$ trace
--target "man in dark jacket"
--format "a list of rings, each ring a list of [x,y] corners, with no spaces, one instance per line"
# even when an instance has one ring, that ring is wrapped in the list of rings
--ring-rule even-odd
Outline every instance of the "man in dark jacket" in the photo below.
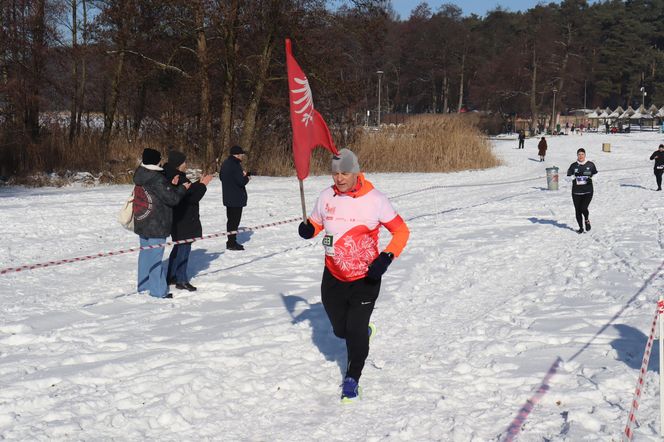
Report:
[[[164,167],[165,176],[170,182],[175,176],[179,176],[179,183],[192,183],[180,203],[173,210],[173,222],[171,232],[172,240],[177,241],[202,237],[202,227],[199,212],[199,203],[205,194],[209,183],[213,179],[211,175],[204,176],[200,181],[193,183],[188,179],[185,172],[187,168],[186,157],[184,153],[173,150],[169,152],[168,162]],[[169,258],[167,280],[169,284],[174,283],[176,288],[182,290],[195,291],[196,287],[191,284],[187,270],[192,242],[174,245]]]
[[[650,156],[650,160],[655,160],[654,167],[654,173],[656,178],[657,188],[657,192],[662,190],[661,184],[662,186],[662,176],[664,172],[664,144],[660,144],[657,151],[656,151]]]
[[[247,198],[246,185],[250,179],[249,173],[243,170],[241,164],[246,154],[240,146],[234,145],[230,150],[230,155],[222,164],[220,170],[220,178],[222,185],[222,189],[223,203],[226,208],[227,214],[227,232],[236,231],[239,226],[242,214],[243,207],[247,205]],[[226,248],[230,250],[244,250],[243,246],[237,243],[236,234],[229,234],[228,237]]]
[[[146,148],[143,152],[141,165],[136,170],[134,176],[135,185],[133,206],[134,218],[134,232],[139,235],[141,248],[166,243],[166,237],[171,233],[172,215],[172,207],[177,205],[189,187],[188,183],[178,185],[179,177],[174,177],[170,184],[163,173],[163,169],[158,165],[161,159],[161,154],[154,149]],[[138,292],[148,291],[151,296],[161,298],[173,298],[168,292],[166,280],[166,274],[162,261],[164,247],[154,247],[156,248],[140,250],[138,260]]]

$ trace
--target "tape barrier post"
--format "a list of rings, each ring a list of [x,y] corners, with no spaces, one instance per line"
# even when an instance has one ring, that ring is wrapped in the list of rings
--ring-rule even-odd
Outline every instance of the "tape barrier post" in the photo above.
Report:
[[[664,399],[663,395],[664,391],[664,378],[662,375],[662,368],[664,365],[664,322],[661,317],[664,312],[662,311],[664,307],[664,295],[660,295],[658,305],[658,312],[660,316],[659,325],[659,381],[660,403],[660,437],[664,437]]]
[[[628,418],[622,438],[623,442],[631,441],[634,435],[632,427],[636,419],[636,413],[639,407],[639,402],[644,386],[645,377],[652,349],[655,334],[657,327],[657,322],[664,309],[664,300],[660,299],[657,304],[657,308],[655,314],[652,324],[650,334],[646,345],[639,375]]]

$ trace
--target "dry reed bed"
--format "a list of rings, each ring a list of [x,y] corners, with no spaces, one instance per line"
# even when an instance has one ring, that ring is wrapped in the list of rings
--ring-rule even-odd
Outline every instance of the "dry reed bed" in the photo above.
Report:
[[[384,126],[379,130],[372,128],[359,128],[347,146],[358,154],[363,171],[372,172],[448,172],[472,169],[483,169],[497,166],[501,163],[493,154],[490,143],[477,127],[478,119],[471,115],[423,115],[408,118],[404,124],[397,126]],[[38,172],[58,172],[62,179],[60,185],[66,184],[68,174],[64,171],[83,171],[98,175],[98,182],[130,183],[133,171],[139,162],[142,149],[147,146],[160,150],[166,159],[169,142],[159,138],[131,140],[118,136],[112,140],[108,150],[103,150],[100,134],[94,131],[82,134],[73,144],[69,144],[66,131],[53,129],[40,145],[26,145],[20,154],[27,170]],[[270,176],[293,176],[294,170],[290,140],[277,134],[260,139],[260,145],[255,146],[248,158],[245,166],[256,174]],[[322,149],[315,149],[311,161],[311,175],[324,175],[329,173],[330,153]],[[30,185],[53,185],[56,181],[42,175],[26,175],[13,178],[14,183]],[[187,153],[189,168],[202,168],[199,153],[185,143],[174,142],[172,146]],[[221,161],[229,154],[225,151],[221,156]],[[219,165],[211,165],[212,170]]]
[[[476,125],[478,120],[471,115],[424,115],[409,118],[405,124],[397,126],[384,126],[380,130],[362,129],[354,141],[348,147],[358,155],[363,170],[374,172],[449,172],[472,169],[484,169],[498,166],[501,162],[493,153],[489,142]],[[324,163],[318,157],[314,169],[319,174],[326,174],[329,161]]]

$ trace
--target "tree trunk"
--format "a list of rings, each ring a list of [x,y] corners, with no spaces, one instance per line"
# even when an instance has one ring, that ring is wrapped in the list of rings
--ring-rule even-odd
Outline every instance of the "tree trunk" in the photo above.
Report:
[[[129,14],[130,7],[129,0],[122,2],[120,8],[121,12],[118,16],[119,21],[116,38],[117,43],[116,62],[111,85],[110,96],[104,114],[104,125],[102,133],[102,147],[101,158],[105,160],[110,144],[114,122],[120,95],[120,87],[130,32],[130,26],[129,21],[131,18]]]
[[[446,69],[444,72],[443,80],[442,93],[443,106],[442,104],[442,111],[444,114],[448,113],[449,107],[449,80]]]
[[[6,12],[4,5],[0,9],[0,30],[0,84],[5,85],[8,83],[8,76],[7,65],[8,55],[7,57],[8,49],[8,37],[5,31],[5,24],[9,21],[5,17]]]
[[[111,87],[111,93],[106,111],[104,117],[104,125],[102,135],[102,145],[104,150],[101,157],[105,157],[107,151],[110,144],[110,140],[118,102],[119,101],[120,85],[124,62],[125,54],[123,45],[117,55],[115,69]]]
[[[87,78],[87,68],[85,51],[87,50],[88,44],[88,34],[87,11],[87,0],[81,0],[83,13],[83,28],[82,32],[83,36],[83,46],[84,50],[81,57],[81,75],[79,85],[79,96],[77,101],[78,107],[78,111],[76,121],[76,134],[80,136],[81,126],[81,120],[84,106],[85,96],[85,90]]]
[[[69,142],[71,145],[77,132],[76,127],[78,105],[77,101],[80,95],[78,73],[78,48],[77,31],[78,27],[77,18],[77,0],[71,0],[72,16],[72,26],[71,30],[72,40],[72,89],[70,113],[69,138]]]
[[[462,108],[463,104],[464,84],[464,79],[465,61],[466,57],[465,48],[461,59],[460,79],[459,94],[459,99],[458,103],[457,112],[460,112]]]
[[[534,130],[534,126],[538,119],[538,112],[536,99],[537,93],[537,69],[536,46],[533,41],[532,58],[532,75],[531,82],[530,101],[531,115],[530,126],[529,126],[531,134],[532,134]]]
[[[432,110],[433,114],[438,113],[438,96],[436,84],[436,78],[434,73],[432,70],[431,75],[431,92],[432,106]]]
[[[272,55],[276,44],[276,40],[273,33],[266,40],[259,61],[258,71],[256,74],[256,78],[251,98],[245,111],[243,129],[240,140],[240,145],[246,150],[250,151],[252,146],[256,124],[256,120],[259,104],[266,84],[268,71]]]
[[[566,27],[567,33],[566,39],[564,45],[564,53],[559,72],[558,89],[558,93],[557,97],[562,97],[563,93],[563,89],[565,84],[565,78],[567,66],[569,61],[570,51],[570,47],[572,43],[572,39],[573,35],[572,30],[572,25],[568,23]],[[559,109],[556,104],[555,109]],[[561,101],[559,98],[555,101]]]
[[[224,36],[225,38],[224,43],[226,51],[226,59],[224,65],[224,72],[225,76],[223,93],[222,94],[221,117],[220,140],[219,158],[231,142],[232,132],[233,96],[234,96],[236,79],[235,77],[236,65],[236,58],[238,49],[236,40],[237,34],[236,30],[238,18],[238,0],[231,0],[230,7],[226,22]]]
[[[138,139],[140,132],[140,128],[142,124],[142,121],[145,117],[145,112],[147,100],[147,92],[148,88],[147,81],[145,80],[140,84],[139,95],[138,100],[135,107],[133,120],[131,126],[131,132],[134,139]]]
[[[205,148],[204,165],[204,172],[208,172],[214,159],[214,148],[212,130],[212,121],[210,111],[211,94],[209,76],[209,63],[206,34],[205,33],[205,15],[203,1],[197,0],[194,5],[195,24],[197,29],[197,55],[199,66],[200,90],[200,120],[201,118],[199,137],[201,144]]]
[[[31,61],[32,69],[29,88],[27,92],[27,104],[24,116],[25,127],[30,134],[32,141],[36,142],[39,136],[40,128],[39,122],[40,108],[40,85],[42,80],[46,43],[45,10],[45,0],[38,0],[35,5],[35,12],[33,20],[32,33]]]

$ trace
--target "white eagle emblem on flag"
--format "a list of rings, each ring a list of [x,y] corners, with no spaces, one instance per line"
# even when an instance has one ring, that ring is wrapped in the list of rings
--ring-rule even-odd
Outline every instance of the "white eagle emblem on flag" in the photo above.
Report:
[[[301,79],[294,76],[293,81],[303,87],[291,90],[292,94],[301,94],[301,97],[295,99],[293,103],[296,109],[294,113],[302,115],[302,121],[306,127],[310,121],[313,121],[313,115],[314,107],[312,94],[307,78]]]

